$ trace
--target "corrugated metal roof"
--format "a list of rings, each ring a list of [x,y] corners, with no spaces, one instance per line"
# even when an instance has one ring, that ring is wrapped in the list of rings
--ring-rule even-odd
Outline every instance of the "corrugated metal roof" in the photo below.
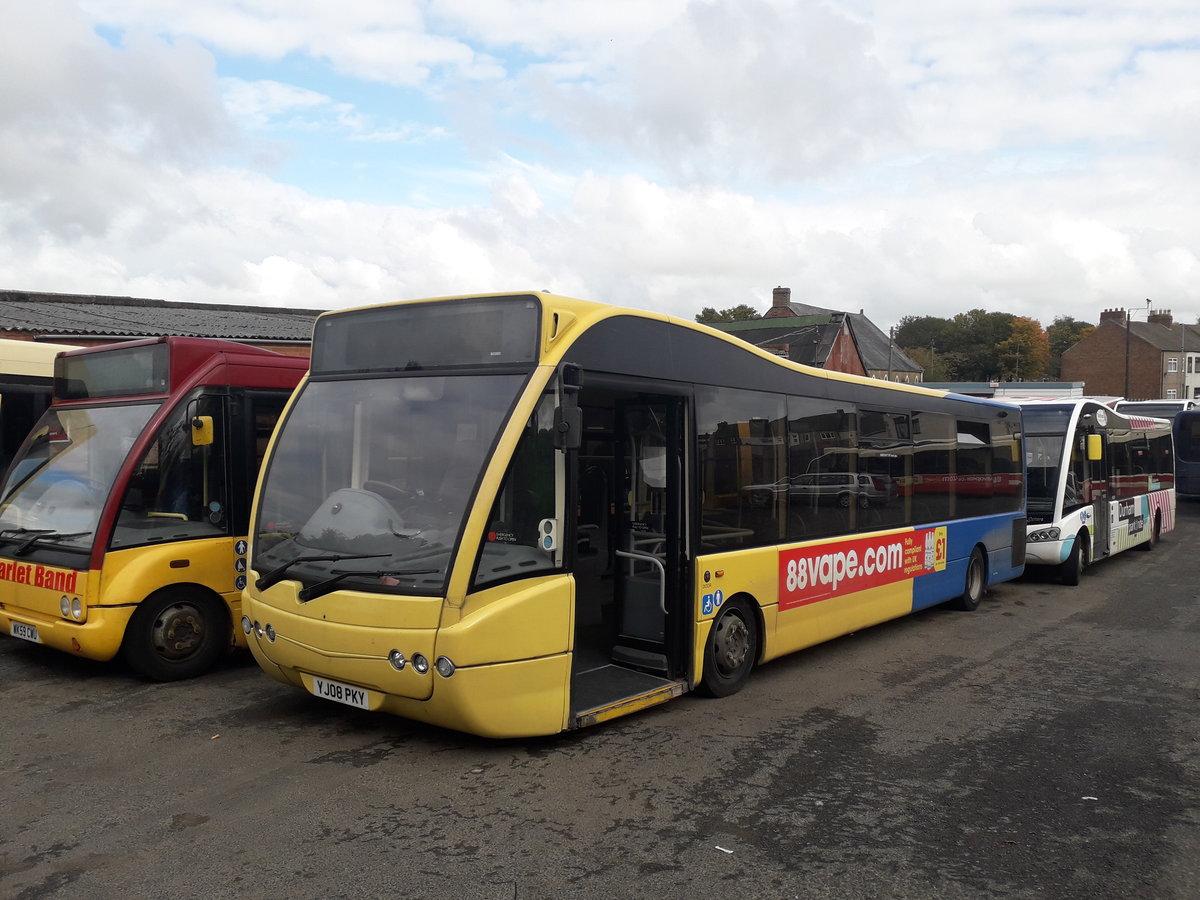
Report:
[[[53,337],[154,337],[172,335],[221,338],[244,341],[307,341],[311,339],[314,319],[324,310],[263,307],[259,308],[211,303],[188,303],[139,298],[63,294],[0,290],[0,331],[36,333]]]

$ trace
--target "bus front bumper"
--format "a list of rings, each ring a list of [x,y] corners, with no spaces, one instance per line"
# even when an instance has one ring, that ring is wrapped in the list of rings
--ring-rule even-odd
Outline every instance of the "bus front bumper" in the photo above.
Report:
[[[1026,565],[1056,566],[1065,562],[1070,553],[1076,537],[1072,535],[1064,540],[1026,541]]]
[[[136,608],[132,606],[88,608],[85,622],[78,622],[4,605],[0,610],[0,633],[97,661],[110,661],[119,652],[127,624]]]
[[[313,673],[330,670],[327,659],[292,660],[292,665],[278,663],[265,654],[262,639],[252,635],[248,643],[257,662],[268,675],[283,683],[298,687],[317,697],[362,709],[377,711],[489,738],[520,737],[560,733],[567,725],[567,697],[571,666],[571,653],[533,659],[457,668],[447,678],[432,665],[422,677],[430,680],[428,699],[417,699],[383,691],[367,684],[342,682]],[[380,677],[369,679],[374,683],[386,681],[391,665],[386,658],[358,661],[378,670]]]

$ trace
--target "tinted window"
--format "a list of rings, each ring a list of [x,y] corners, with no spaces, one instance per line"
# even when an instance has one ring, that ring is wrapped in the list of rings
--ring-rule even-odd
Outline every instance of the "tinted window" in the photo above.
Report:
[[[783,396],[769,393],[699,386],[696,391],[696,413],[702,507],[702,542],[724,550],[739,546],[757,546],[777,543],[785,539],[789,496],[785,434],[786,403]]]
[[[60,355],[55,361],[55,396],[61,399],[70,400],[167,393],[169,381],[169,346],[161,344],[97,351],[74,356]]]
[[[540,305],[531,297],[484,300],[404,304],[326,316],[319,319],[315,331],[311,366],[314,374],[365,371],[423,370],[434,368],[528,364],[536,361],[539,335]]]

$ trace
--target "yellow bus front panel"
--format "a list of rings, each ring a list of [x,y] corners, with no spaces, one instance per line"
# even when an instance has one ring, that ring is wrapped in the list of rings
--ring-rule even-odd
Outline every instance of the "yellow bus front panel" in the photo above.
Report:
[[[79,571],[14,560],[2,559],[0,563],[0,630],[5,634],[99,661],[111,660],[119,650],[126,625],[133,611],[131,607],[109,607],[99,606],[101,572],[93,570]]]
[[[470,597],[460,608],[445,608],[439,598],[390,597],[343,590],[301,605],[294,583],[277,584],[263,593],[269,604],[247,591],[244,610],[251,621],[250,647],[261,666],[274,677],[325,698],[373,710],[378,709],[454,729],[493,736],[556,733],[566,727],[571,660],[573,580],[568,576],[558,575],[500,585]],[[443,615],[451,621],[439,628]]]

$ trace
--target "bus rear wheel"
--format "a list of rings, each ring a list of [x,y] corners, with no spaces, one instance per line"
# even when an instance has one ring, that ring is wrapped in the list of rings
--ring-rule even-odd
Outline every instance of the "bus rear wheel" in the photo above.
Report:
[[[1161,514],[1156,512],[1149,536],[1147,540],[1138,545],[1138,549],[1144,551],[1149,551],[1154,549],[1161,537]]]
[[[986,567],[984,557],[979,547],[975,547],[969,560],[965,577],[963,593],[951,603],[954,608],[966,611],[972,611],[978,608],[986,590]]]
[[[757,657],[759,646],[757,617],[744,600],[731,600],[724,605],[713,624],[706,643],[702,679],[698,689],[710,697],[725,697],[737,692],[746,684]]]
[[[1067,559],[1061,564],[1060,575],[1062,582],[1067,585],[1074,586],[1079,584],[1086,568],[1088,560],[1087,541],[1085,533],[1082,531],[1076,536]]]
[[[196,677],[212,669],[230,643],[229,618],[222,603],[216,598],[200,590],[176,586],[159,591],[142,601],[127,626],[122,647],[123,656],[132,669],[148,679],[166,682]]]

